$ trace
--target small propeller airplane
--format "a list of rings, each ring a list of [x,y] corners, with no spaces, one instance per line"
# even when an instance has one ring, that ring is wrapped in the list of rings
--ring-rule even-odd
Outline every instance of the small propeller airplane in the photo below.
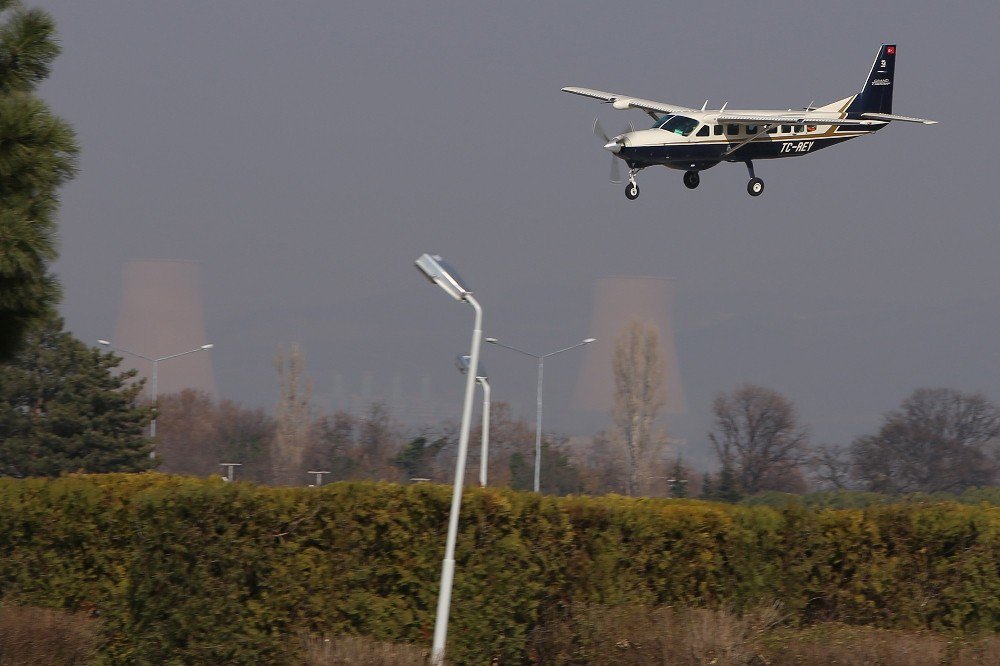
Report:
[[[701,171],[723,162],[745,162],[749,173],[748,194],[758,196],[763,192],[764,182],[755,175],[753,161],[806,155],[849,139],[872,134],[895,120],[936,125],[935,121],[892,114],[892,99],[896,46],[884,43],[879,50],[862,92],[820,107],[809,106],[799,110],[727,110],[727,103],[717,110],[707,110],[707,100],[700,110],[621,94],[576,87],[561,88],[565,92],[601,100],[619,110],[636,109],[644,111],[655,120],[652,129],[637,130],[630,124],[629,130],[611,138],[596,119],[593,130],[612,154],[612,183],[622,183],[617,160],[624,160],[629,170],[626,198],[633,200],[640,194],[635,177],[641,169],[657,165],[685,171],[683,181],[690,190],[699,186]]]

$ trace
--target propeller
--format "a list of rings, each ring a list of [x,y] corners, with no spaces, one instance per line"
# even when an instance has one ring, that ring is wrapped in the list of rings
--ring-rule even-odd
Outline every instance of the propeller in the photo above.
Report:
[[[609,178],[612,183],[617,184],[624,182],[621,173],[619,161],[616,154],[619,150],[609,149],[612,152]],[[594,132],[597,137],[602,140],[605,147],[612,143],[612,137],[609,136],[600,123],[599,118],[595,118],[594,128]],[[635,132],[634,126],[629,121],[629,127],[618,135],[627,132]],[[622,143],[618,141],[619,147]]]

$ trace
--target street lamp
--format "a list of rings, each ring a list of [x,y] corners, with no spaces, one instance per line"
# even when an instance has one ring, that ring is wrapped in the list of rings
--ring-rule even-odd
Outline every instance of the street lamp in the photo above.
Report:
[[[318,470],[311,470],[307,473],[315,475],[315,483],[310,487],[320,487],[322,484],[322,476],[332,473],[330,471]]]
[[[482,428],[481,457],[480,470],[480,485],[484,488],[487,484],[487,478],[490,413],[490,386],[485,367],[481,363],[476,374],[476,381],[483,387]],[[467,374],[470,366],[470,358],[466,355],[459,355],[456,360],[456,364],[461,374]]]
[[[463,488],[475,381],[475,373],[467,373],[452,501],[442,571],[431,657],[432,666],[443,666],[454,572],[454,555]],[[426,278],[457,300],[466,302],[474,309],[475,315],[470,354],[470,367],[478,368],[482,327],[482,309],[457,273],[439,256],[425,253],[416,260],[415,265]]]
[[[242,466],[242,463],[220,463],[220,466],[227,468],[227,475],[222,477],[223,480],[227,482],[234,482],[234,467]]]
[[[158,367],[159,362],[213,348],[215,344],[206,344],[194,349],[170,355],[157,358],[153,358],[133,351],[112,345],[109,340],[99,339],[98,343],[115,351],[134,356],[148,361],[153,364],[153,370],[151,380],[151,392],[154,411],[150,426],[150,438],[155,440],[156,432],[156,417],[157,395]],[[155,457],[155,453],[151,452],[150,457]]]
[[[487,337],[486,342],[536,359],[538,368],[537,389],[536,436],[535,449],[534,492],[540,492],[541,445],[542,421],[542,394],[544,359],[596,341],[596,338],[587,338],[573,345],[542,355],[535,354],[501,343],[497,338]]]

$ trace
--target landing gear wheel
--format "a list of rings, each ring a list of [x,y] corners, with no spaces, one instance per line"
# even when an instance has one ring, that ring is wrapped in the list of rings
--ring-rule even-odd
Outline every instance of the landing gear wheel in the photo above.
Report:
[[[625,192],[626,197],[630,200],[635,200],[639,195],[639,189],[635,183],[631,183],[631,182],[626,185]]]
[[[698,172],[692,170],[684,172],[683,181],[685,186],[690,189],[694,189],[697,188],[700,182],[700,176]]]
[[[747,190],[750,195],[755,197],[761,195],[764,188],[764,184],[761,178],[754,177],[749,181],[747,186]]]

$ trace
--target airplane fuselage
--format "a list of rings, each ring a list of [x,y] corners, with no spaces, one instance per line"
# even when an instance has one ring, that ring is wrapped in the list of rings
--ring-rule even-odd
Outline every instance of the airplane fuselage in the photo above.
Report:
[[[735,162],[803,156],[853,138],[868,135],[884,127],[886,123],[875,123],[864,128],[794,123],[773,125],[767,131],[763,122],[760,126],[731,124],[716,120],[719,112],[684,113],[682,117],[698,123],[676,129],[653,128],[624,133],[615,137],[607,147],[632,168],[642,168],[658,165],[685,171],[707,169],[723,161]],[[782,111],[748,110],[732,110],[729,114],[773,116]]]

